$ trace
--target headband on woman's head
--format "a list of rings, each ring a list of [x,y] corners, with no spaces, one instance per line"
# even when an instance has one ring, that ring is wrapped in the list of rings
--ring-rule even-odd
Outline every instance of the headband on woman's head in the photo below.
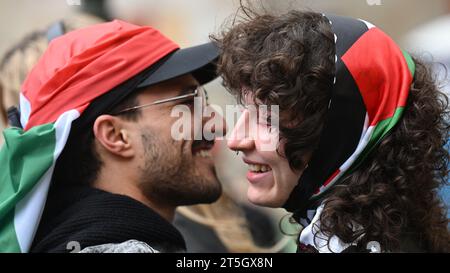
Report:
[[[328,19],[335,38],[336,51],[335,62],[336,71],[327,116],[318,146],[288,200],[283,207],[292,212],[303,214],[308,207],[317,200],[341,178],[345,175],[354,171],[366,157],[380,142],[400,120],[405,106],[414,75],[415,65],[410,55],[400,49],[392,39],[379,29],[371,24],[362,20],[333,15],[323,15]]]

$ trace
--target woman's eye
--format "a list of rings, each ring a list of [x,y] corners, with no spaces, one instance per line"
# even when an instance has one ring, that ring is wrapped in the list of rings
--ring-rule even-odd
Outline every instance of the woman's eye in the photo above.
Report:
[[[260,121],[259,123],[267,128],[269,132],[270,133],[276,130],[276,126],[273,125],[272,118],[273,117],[269,116],[265,118],[261,117],[260,119],[261,123]]]

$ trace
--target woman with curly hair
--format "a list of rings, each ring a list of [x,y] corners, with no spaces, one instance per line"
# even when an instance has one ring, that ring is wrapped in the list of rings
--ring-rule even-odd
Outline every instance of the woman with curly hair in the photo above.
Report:
[[[250,118],[250,110],[245,108],[227,144],[232,150],[244,152],[243,161],[249,165],[247,177],[250,183],[247,194],[250,201],[258,205],[284,208],[293,213],[293,218],[304,227],[299,235],[298,252],[448,252],[450,239],[445,206],[439,198],[436,190],[447,182],[449,154],[444,147],[449,134],[449,115],[447,98],[439,91],[429,67],[417,58],[400,49],[390,37],[368,22],[345,17],[310,12],[292,11],[280,16],[247,12],[248,18],[233,25],[214,39],[222,52],[218,66],[226,87],[244,105],[279,105],[279,135],[269,130],[275,117],[267,116],[263,122]],[[268,136],[279,136],[279,143],[275,151],[262,151],[261,138],[254,130],[266,130]],[[236,137],[243,128],[252,128],[241,137]]]

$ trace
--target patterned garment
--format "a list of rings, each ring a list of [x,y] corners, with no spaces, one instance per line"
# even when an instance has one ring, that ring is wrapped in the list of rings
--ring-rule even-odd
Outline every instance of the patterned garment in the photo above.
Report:
[[[308,210],[308,218],[303,218],[299,221],[304,227],[301,232],[299,238],[299,251],[302,252],[334,253],[340,253],[346,250],[351,246],[356,246],[357,242],[354,242],[354,244],[348,244],[341,241],[336,235],[330,238],[323,234],[320,230],[320,216],[323,209],[323,204],[315,210]]]
[[[390,132],[401,119],[413,80],[415,69],[415,65],[410,55],[406,52],[400,49],[392,39],[377,27],[365,21],[346,17],[331,15],[323,15],[328,20],[335,37],[336,53],[335,57],[336,69],[333,87],[331,93],[326,122],[317,148],[284,207],[289,211],[293,212],[296,219],[305,214],[306,210],[313,208],[311,204],[320,202],[328,191],[345,176],[354,172],[367,157]]]
[[[159,253],[159,251],[153,248],[147,244],[143,242],[135,240],[129,240],[119,244],[105,244],[94,246],[86,247],[77,253]]]

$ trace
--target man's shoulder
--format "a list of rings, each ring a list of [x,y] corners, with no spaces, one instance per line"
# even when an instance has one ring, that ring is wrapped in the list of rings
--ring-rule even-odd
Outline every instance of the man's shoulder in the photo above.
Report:
[[[185,249],[185,244],[182,236],[171,223],[147,206],[127,196],[109,193],[93,189],[86,189],[84,194],[77,194],[67,190],[52,193],[50,197],[33,244],[32,252],[66,252],[71,249],[68,244],[73,242],[80,246],[78,250],[87,250],[83,252],[125,252],[129,248],[131,252],[173,252]],[[54,202],[61,199],[65,202]]]

